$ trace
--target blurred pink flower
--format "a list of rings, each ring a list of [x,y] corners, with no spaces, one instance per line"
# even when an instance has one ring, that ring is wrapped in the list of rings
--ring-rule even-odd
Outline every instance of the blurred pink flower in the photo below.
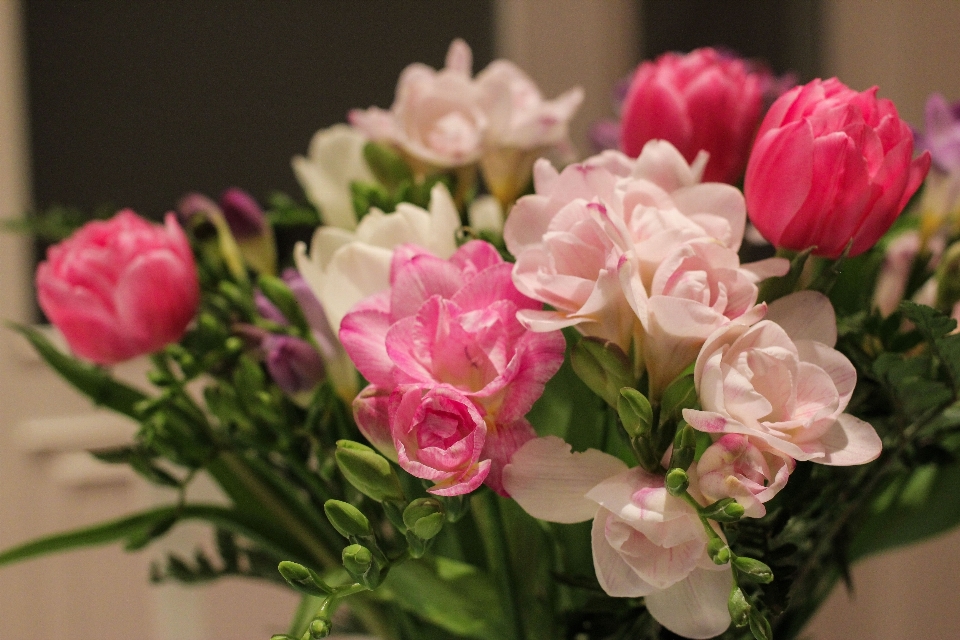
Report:
[[[151,224],[127,208],[108,221],[91,221],[66,240],[49,248],[46,260],[39,265],[36,276],[39,303],[45,314],[64,336],[74,353],[95,363],[108,365],[153,352],[179,339],[196,313],[199,303],[199,286],[195,263],[188,240],[172,212],[167,214],[164,226]]]
[[[701,48],[687,54],[665,53],[652,62],[643,62],[634,74],[623,107],[620,142],[624,152],[632,156],[639,154],[646,142],[652,139],[667,140],[677,147],[688,162],[692,162],[699,151],[704,150],[711,154],[704,173],[704,180],[734,183],[742,176],[756,128],[762,115],[764,92],[772,82],[767,71],[752,71],[745,61],[709,48]]]
[[[856,370],[846,357],[832,348],[836,340],[836,322],[832,306],[824,295],[812,291],[802,291],[777,300],[770,305],[767,319],[750,326],[737,323],[728,324],[709,337],[697,358],[694,376],[702,410],[683,409],[684,419],[696,429],[713,434],[735,433],[745,435],[765,448],[797,460],[807,460],[837,466],[861,464],[875,459],[881,453],[881,440],[871,425],[843,411],[851,399],[856,382]]]
[[[711,638],[725,631],[731,622],[727,607],[727,599],[733,584],[730,565],[716,566],[705,553],[708,538],[696,511],[682,499],[669,495],[664,486],[663,477],[648,473],[639,467],[630,469],[616,457],[593,449],[572,454],[570,445],[555,436],[531,440],[517,451],[504,471],[504,483],[512,498],[533,517],[553,522],[572,523],[593,520],[592,543],[594,566],[599,583],[607,594],[616,597],[644,597],[645,605],[656,620],[673,632],[688,638]]]
[[[939,93],[932,93],[928,98],[925,108],[925,127],[923,133],[917,132],[915,137],[918,150],[930,152],[932,161],[935,167],[943,172],[950,173],[960,170],[960,103],[948,103],[945,97]]]
[[[887,230],[924,179],[931,163],[929,152],[913,160],[913,136],[908,125],[900,119],[892,101],[875,98],[876,88],[858,94],[834,78],[824,81],[816,80],[787,92],[774,103],[762,123],[750,157],[745,180],[745,192],[750,219],[764,237],[777,247],[799,251],[814,246],[816,255],[837,258],[852,240],[851,257],[870,249]]]
[[[481,458],[492,462],[486,484],[501,492],[500,472],[514,450],[535,434],[524,417],[564,359],[565,342],[560,332],[536,333],[527,330],[515,319],[518,309],[538,309],[540,305],[517,291],[510,279],[511,264],[504,262],[492,244],[472,240],[457,250],[449,260],[440,259],[413,245],[403,245],[394,252],[390,272],[391,289],[361,301],[341,322],[340,340],[359,371],[372,384],[355,402],[358,424],[375,446],[383,446],[390,432],[392,441],[396,436],[397,406],[383,407],[392,392],[401,385],[414,385],[427,390],[440,386],[451,387],[473,403],[486,423],[487,435]]]

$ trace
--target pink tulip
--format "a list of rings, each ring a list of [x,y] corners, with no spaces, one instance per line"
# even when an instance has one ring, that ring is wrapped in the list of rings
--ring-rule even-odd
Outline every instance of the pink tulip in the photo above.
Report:
[[[699,151],[705,150],[711,155],[704,174],[704,180],[734,183],[743,173],[752,140],[762,113],[764,92],[771,79],[766,72],[751,72],[744,61],[704,47],[686,54],[666,53],[653,62],[643,62],[636,71],[624,102],[621,129],[621,144],[625,154],[637,156],[646,142],[652,139],[664,139],[676,146],[688,162],[692,162]]]
[[[342,319],[340,341],[362,375],[372,384],[353,403],[359,427],[375,446],[404,463],[399,451],[390,451],[418,419],[411,418],[412,407],[389,399],[398,387],[410,384],[426,393],[438,387],[451,388],[471,403],[487,427],[479,462],[490,461],[486,484],[501,492],[500,473],[514,451],[535,434],[524,417],[564,359],[565,340],[559,332],[535,333],[524,328],[516,318],[517,311],[541,306],[518,291],[510,279],[511,264],[505,263],[492,245],[478,240],[463,245],[446,261],[414,245],[403,245],[394,252],[390,269],[391,288],[364,300]],[[453,484],[466,487],[464,478]]]
[[[47,260],[39,265],[36,275],[39,303],[47,317],[59,329],[74,352],[79,356],[99,364],[109,365],[158,350],[180,338],[195,314],[199,303],[199,285],[194,259],[187,239],[172,213],[167,214],[164,226],[151,224],[130,210],[123,210],[108,221],[90,222],[66,240],[48,249]]]
[[[876,87],[859,94],[834,78],[824,81],[816,80],[787,92],[775,102],[762,123],[748,164],[744,190],[750,219],[764,237],[776,246],[797,251],[816,246],[814,254],[836,259],[852,241],[849,256],[856,256],[872,247],[889,228],[925,177],[931,162],[928,151],[913,160],[913,137],[910,127],[900,119],[892,101],[876,98]]]

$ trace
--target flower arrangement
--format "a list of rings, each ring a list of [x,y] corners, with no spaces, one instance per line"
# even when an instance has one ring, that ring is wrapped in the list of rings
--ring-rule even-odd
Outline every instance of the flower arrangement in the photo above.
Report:
[[[231,575],[281,582],[304,595],[291,627],[273,640],[308,640],[358,630],[386,639],[794,638],[854,560],[953,527],[958,517],[938,508],[956,492],[960,380],[956,117],[943,98],[932,97],[917,157],[913,133],[890,102],[830,79],[793,87],[763,107],[779,81],[741,60],[706,49],[641,64],[625,93],[618,149],[571,164],[567,125],[583,96],[577,88],[549,101],[520,69],[499,60],[473,77],[470,49],[455,40],[440,71],[415,63],[402,72],[392,108],[351,111],[349,122],[320,132],[293,166],[311,205],[279,199],[265,210],[245,192],[232,188],[217,201],[192,193],[158,227],[125,210],[108,221],[91,222],[50,251],[36,273],[40,304],[73,353],[60,352],[35,328],[16,326],[50,365],[90,399],[141,424],[133,444],[93,455],[131,468],[171,493],[170,504],[86,529],[47,537],[0,553],[0,565],[77,546],[117,542],[138,550],[187,519],[206,521],[216,532],[218,551],[156,564],[153,578],[189,582]],[[150,357],[149,392],[117,381],[108,366],[136,356]],[[275,227],[317,224],[310,247],[299,243],[290,259],[276,252]],[[226,506],[192,502],[185,490],[200,472],[214,478],[229,500]],[[744,264],[739,256],[749,219],[777,255]]]

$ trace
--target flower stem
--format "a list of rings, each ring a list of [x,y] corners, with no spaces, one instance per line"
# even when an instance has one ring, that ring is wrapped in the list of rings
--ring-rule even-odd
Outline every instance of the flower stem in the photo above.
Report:
[[[475,493],[471,499],[471,509],[478,526],[486,555],[488,568],[498,588],[505,618],[510,622],[513,632],[511,636],[512,640],[522,640],[524,636],[524,627],[519,607],[514,578],[511,571],[512,564],[504,528],[501,511],[497,502],[497,496],[490,490]]]

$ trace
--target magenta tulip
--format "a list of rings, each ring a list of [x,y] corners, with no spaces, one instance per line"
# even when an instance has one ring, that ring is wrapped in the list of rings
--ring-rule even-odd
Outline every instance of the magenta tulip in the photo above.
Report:
[[[736,182],[743,174],[752,140],[762,114],[764,92],[773,80],[768,72],[752,72],[745,61],[705,47],[686,54],[666,53],[654,61],[642,63],[636,71],[624,102],[621,129],[621,145],[624,152],[633,157],[639,155],[645,143],[652,139],[663,139],[672,143],[691,163],[702,149],[711,154],[702,179],[706,182]]]
[[[36,276],[39,303],[45,314],[60,331],[75,354],[95,363],[109,365],[158,350],[180,338],[195,314],[199,303],[199,287],[196,267],[188,240],[172,213],[167,214],[164,226],[155,225],[139,217],[132,210],[123,210],[110,220],[89,222],[67,240],[48,249],[47,260],[39,265]]]
[[[872,247],[889,228],[925,177],[931,163],[928,151],[913,160],[913,137],[910,127],[900,119],[892,101],[876,98],[876,87],[859,94],[835,79],[816,80],[787,92],[775,102],[762,123],[748,163],[745,181],[745,193],[749,218],[765,238],[777,247],[799,251],[813,246],[815,255],[837,258],[851,242],[849,256],[855,256]]]

